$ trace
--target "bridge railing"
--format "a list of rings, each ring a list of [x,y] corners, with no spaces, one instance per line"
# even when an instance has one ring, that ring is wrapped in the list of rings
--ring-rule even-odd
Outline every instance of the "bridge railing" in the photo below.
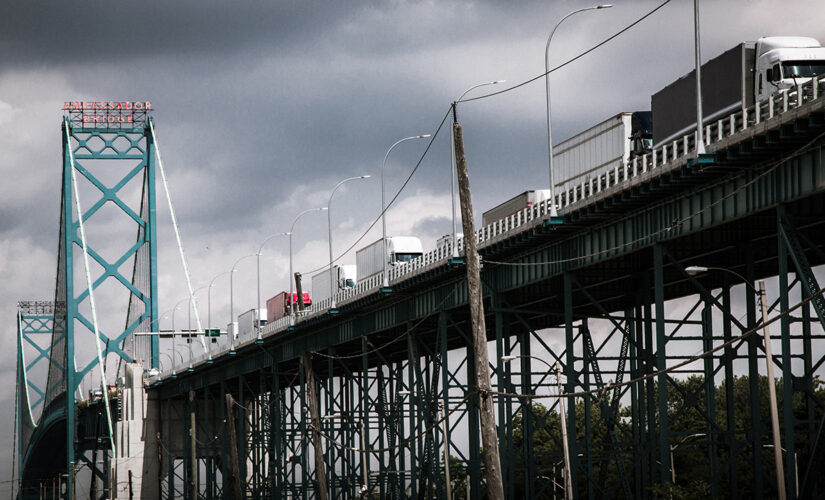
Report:
[[[608,189],[622,189],[649,178],[652,172],[665,171],[667,166],[694,153],[697,135],[693,132],[663,145],[644,155],[637,156],[606,173],[583,181],[577,185],[555,194],[554,198],[558,212],[562,214],[591,203],[593,197]],[[825,92],[825,75],[781,92],[752,106],[737,111],[706,125],[704,132],[705,143],[707,147],[743,131],[822,97]],[[478,247],[482,248],[526,230],[550,216],[551,200],[545,200],[478,229],[475,236]],[[444,265],[452,255],[452,240],[414,260],[394,267],[389,272],[389,282],[391,286],[412,278],[431,269]],[[356,286],[340,291],[336,296],[337,305],[344,305],[379,291],[382,286],[382,278],[379,274],[360,281]],[[327,313],[332,301],[328,298],[316,302],[296,316],[296,322]],[[291,325],[290,318],[285,317],[265,326],[260,332],[264,337],[287,331]],[[238,339],[235,345],[245,345],[258,337],[256,332]],[[464,250],[463,239],[459,238],[457,247],[460,255]],[[198,357],[195,362],[203,362],[208,358],[206,354]]]

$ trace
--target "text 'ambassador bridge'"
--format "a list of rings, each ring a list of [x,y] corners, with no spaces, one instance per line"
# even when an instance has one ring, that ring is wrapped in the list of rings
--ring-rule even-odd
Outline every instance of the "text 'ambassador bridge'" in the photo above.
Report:
[[[822,385],[825,300],[812,266],[825,263],[825,79],[815,79],[754,106],[741,108],[705,127],[705,155],[696,155],[694,133],[678,138],[580,186],[575,195],[546,200],[464,235],[455,254],[450,243],[381,274],[277,320],[212,344],[193,306],[194,324],[181,331],[159,331],[157,205],[166,202],[175,222],[148,102],[67,103],[62,126],[63,176],[54,300],[21,302],[18,314],[18,361],[15,490],[20,498],[381,498],[485,498],[497,470],[506,498],[660,498],[678,491],[706,496],[811,498],[825,491],[821,467],[825,460],[825,390]],[[467,272],[475,247],[483,262],[480,277],[483,329],[475,336]],[[494,417],[498,464],[482,448],[483,418],[488,408]],[[456,157],[466,167],[457,124]],[[478,363],[477,351],[487,352],[489,362]],[[478,374],[489,370],[489,389]],[[166,196],[155,197],[158,178]]]

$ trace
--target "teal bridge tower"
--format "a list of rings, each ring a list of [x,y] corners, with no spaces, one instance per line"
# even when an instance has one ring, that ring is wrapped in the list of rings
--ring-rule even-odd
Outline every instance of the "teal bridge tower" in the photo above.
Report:
[[[150,102],[65,102],[61,129],[63,159],[57,267],[53,301],[28,301],[19,303],[18,330],[17,470],[19,498],[42,498],[45,493],[69,499],[77,478],[94,474],[104,486],[100,496],[108,496],[112,444],[106,429],[117,415],[112,415],[108,387],[101,374],[106,369],[108,384],[113,383],[123,364],[138,360],[145,367],[158,367],[158,337],[131,335],[138,330],[148,331],[158,317],[155,177],[156,167]],[[79,402],[99,410],[92,429],[78,421]]]

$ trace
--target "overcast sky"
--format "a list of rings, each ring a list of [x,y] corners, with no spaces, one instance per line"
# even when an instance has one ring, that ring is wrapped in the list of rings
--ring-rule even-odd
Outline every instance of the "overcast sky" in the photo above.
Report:
[[[254,252],[266,237],[286,230],[300,210],[326,205],[331,187],[346,177],[370,174],[372,179],[350,183],[335,194],[332,217],[336,255],[351,245],[380,212],[380,165],[389,146],[402,137],[435,132],[453,100],[472,84],[506,78],[496,91],[542,74],[546,36],[564,14],[591,4],[580,1],[477,2],[473,1],[226,2],[198,1],[113,3],[96,0],[85,2],[22,2],[5,8],[0,20],[0,330],[5,348],[0,353],[0,415],[5,422],[0,437],[0,478],[9,477],[12,434],[17,300],[53,300],[62,163],[60,125],[64,100],[151,100],[158,138],[195,288],[205,285],[239,258]],[[561,140],[618,112],[650,109],[650,95],[691,69],[693,62],[692,1],[674,0],[623,36],[552,75],[554,139]],[[481,212],[521,191],[547,187],[544,90],[541,80],[506,94],[460,105],[477,222]],[[825,40],[825,13],[820,0],[758,1],[715,0],[702,2],[702,59],[712,58],[739,42],[769,35],[805,35]],[[450,229],[449,139],[444,130],[435,140],[417,172],[388,215],[388,234],[420,236],[427,250]],[[618,0],[612,9],[586,12],[568,19],[556,33],[551,48],[551,62],[559,63],[609,36],[654,8],[659,1]],[[159,215],[160,311],[171,310],[187,293],[165,207]],[[310,213],[294,230],[295,269],[308,274],[327,259],[326,216]],[[264,248],[262,282],[264,298],[288,287],[287,240],[275,237]],[[427,141],[410,141],[393,150],[385,171],[388,196],[394,195],[424,150]],[[255,306],[255,259],[246,260],[235,275],[235,314]],[[211,291],[214,326],[229,322],[229,287],[225,277]],[[119,231],[118,217],[108,212],[97,221],[101,247]],[[375,228],[358,247],[380,237]],[[86,207],[95,201],[87,190]],[[354,264],[354,251],[343,260]]]

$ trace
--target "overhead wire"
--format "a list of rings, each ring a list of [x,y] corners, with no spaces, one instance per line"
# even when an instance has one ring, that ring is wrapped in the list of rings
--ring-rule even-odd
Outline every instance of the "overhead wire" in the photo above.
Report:
[[[457,101],[457,103],[474,101],[484,99],[506,93],[527,85],[536,81],[572,63],[608,43],[637,25],[672,1],[673,0],[666,0],[656,7],[624,28],[590,48],[568,60],[534,77],[512,86],[498,91],[478,96]]]

